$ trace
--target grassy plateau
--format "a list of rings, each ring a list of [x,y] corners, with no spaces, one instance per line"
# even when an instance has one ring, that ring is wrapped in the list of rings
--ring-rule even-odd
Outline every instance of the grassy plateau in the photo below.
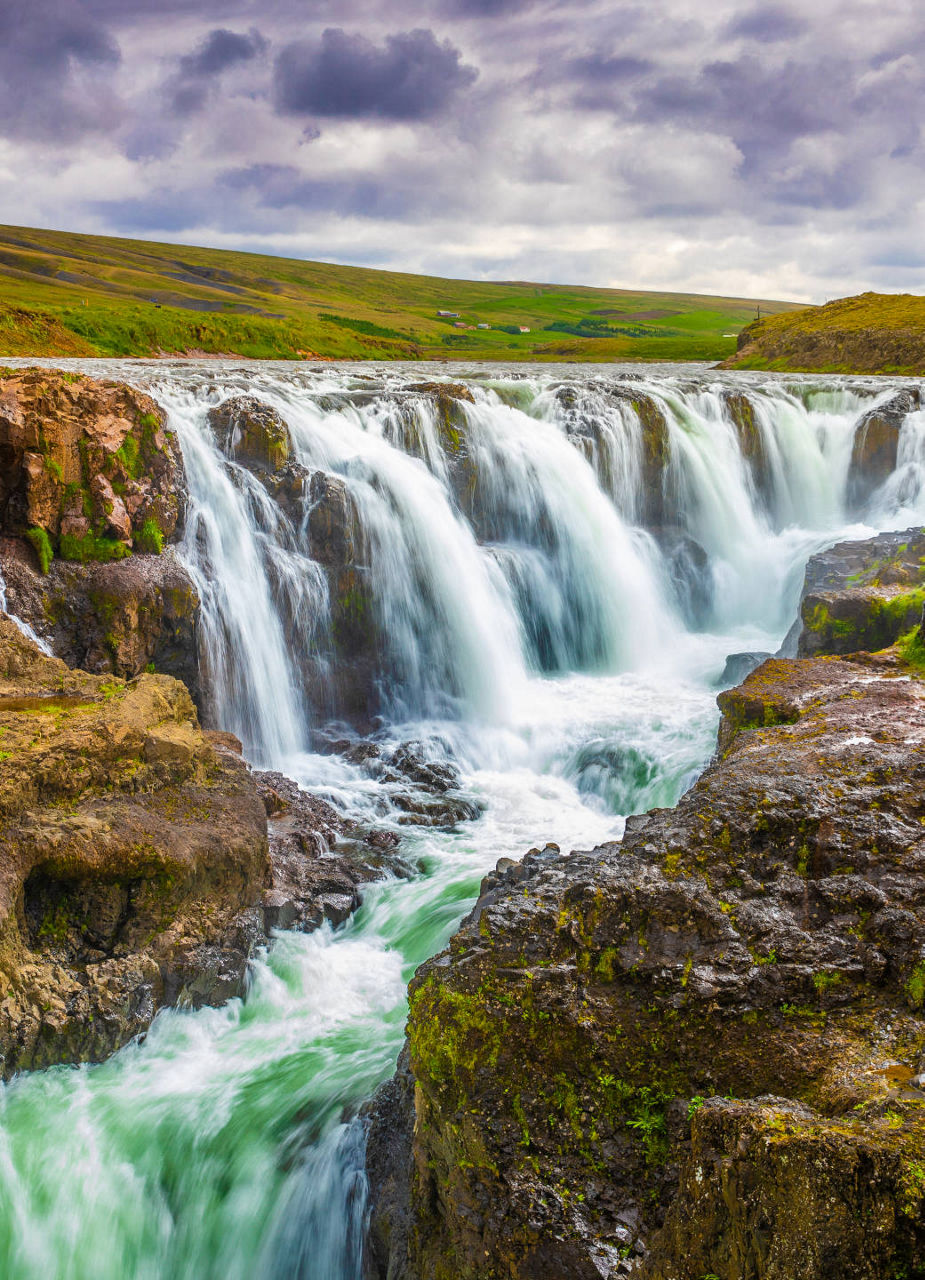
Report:
[[[736,334],[757,315],[791,311],[801,303],[529,283],[463,281],[205,248],[0,225],[0,355],[155,356],[192,354],[281,359],[449,359],[557,361],[722,360],[736,352]],[[441,318],[440,309],[460,314]]]

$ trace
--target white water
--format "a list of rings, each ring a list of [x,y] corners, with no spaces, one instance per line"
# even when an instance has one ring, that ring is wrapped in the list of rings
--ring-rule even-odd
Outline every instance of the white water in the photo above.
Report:
[[[282,769],[362,817],[394,823],[385,790],[355,765],[313,751],[314,714],[302,687],[305,656],[324,655],[329,641],[327,585],[314,560],[305,520],[289,521],[250,474],[219,454],[207,424],[207,410],[233,394],[257,395],[284,415],[300,463],[344,482],[359,513],[379,633],[381,741],[416,740],[455,761],[485,814],[452,832],[402,830],[405,854],[423,866],[418,879],[373,886],[357,916],[338,932],[281,936],[254,965],[249,996],[220,1010],[160,1014],[147,1038],[94,1069],[58,1069],[20,1079],[0,1091],[0,1273],[18,1279],[267,1277],[358,1280],[363,1219],[362,1126],[351,1115],[392,1068],[402,1037],[405,985],[415,966],[444,944],[494,861],[553,839],[571,849],[619,836],[625,814],[674,802],[710,756],[716,721],[714,684],[730,651],[776,648],[792,619],[806,558],[824,544],[925,521],[925,415],[911,415],[901,438],[899,465],[858,524],[845,516],[847,473],[856,421],[888,388],[882,383],[653,374],[548,370],[474,376],[463,432],[474,464],[475,486],[460,492],[430,398],[407,388],[414,370],[211,366],[151,367],[115,364],[107,372],[145,383],[168,409],[186,460],[192,503],[182,550],[203,599],[204,666],[215,722],[241,735],[251,760]],[[655,396],[668,420],[670,457],[666,489],[671,537],[640,529],[643,428],[629,398],[612,394],[613,386]],[[724,394],[731,387],[748,392],[769,465],[761,480],[742,458]]]

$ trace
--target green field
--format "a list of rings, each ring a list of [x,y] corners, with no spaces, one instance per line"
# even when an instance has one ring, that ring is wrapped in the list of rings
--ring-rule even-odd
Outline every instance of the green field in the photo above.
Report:
[[[239,355],[251,358],[432,359],[609,361],[614,360],[721,360],[735,352],[735,334],[755,317],[758,304],[765,315],[792,310],[800,303],[527,283],[461,281],[212,249],[0,225],[0,355],[71,355],[152,356],[190,353]],[[437,314],[438,310],[458,311],[463,328]]]

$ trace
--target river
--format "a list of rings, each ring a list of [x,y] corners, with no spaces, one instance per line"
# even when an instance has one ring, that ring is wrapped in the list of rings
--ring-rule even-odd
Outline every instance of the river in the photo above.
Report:
[[[688,367],[328,366],[210,362],[59,361],[54,365],[132,381],[159,399],[181,441],[191,497],[182,555],[203,601],[202,646],[215,725],[239,734],[252,763],[279,769],[352,814],[401,831],[403,853],[419,874],[371,886],[358,913],[338,930],[281,934],[252,965],[247,996],[220,1009],[161,1012],[146,1037],[100,1065],[27,1074],[0,1088],[0,1274],[12,1280],[360,1280],[365,1206],[362,1104],[391,1073],[403,1039],[406,983],[417,965],[444,946],[494,862],[550,841],[578,849],[620,836],[625,815],[676,801],[712,754],[717,720],[715,697],[728,653],[776,650],[793,620],[806,559],[832,542],[925,522],[925,413],[911,413],[902,427],[897,472],[850,514],[848,473],[856,424],[899,380],[730,375]],[[318,750],[318,717],[302,689],[300,657],[324,645],[330,605],[305,527],[287,519],[255,478],[220,453],[207,423],[208,409],[240,393],[257,397],[282,413],[300,463],[344,480],[362,524],[381,645],[378,742],[422,742],[429,757],[453,762],[483,816],[452,831],[400,827],[387,789],[359,765]],[[413,387],[434,376],[467,384],[474,399],[460,410],[478,494],[464,502],[432,396]],[[646,529],[646,431],[635,393],[658,406],[667,424],[665,500],[659,527]],[[729,393],[743,396],[765,460],[761,476],[744,456]]]

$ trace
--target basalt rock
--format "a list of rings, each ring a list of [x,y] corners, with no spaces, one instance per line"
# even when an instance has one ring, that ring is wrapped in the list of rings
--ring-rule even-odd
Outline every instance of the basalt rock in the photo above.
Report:
[[[289,459],[291,449],[288,428],[277,411],[251,395],[230,398],[209,411],[209,421],[220,449],[230,457],[249,468],[272,473],[280,469]]]
[[[726,411],[735,428],[741,453],[749,467],[757,493],[766,499],[770,497],[772,479],[770,465],[762,434],[756,418],[755,407],[751,399],[742,392],[725,388],[723,396]]]
[[[190,696],[180,682],[163,675],[143,675],[129,682],[71,670],[61,661],[45,657],[6,619],[0,617],[0,842],[4,854],[0,877],[0,1069],[4,1076],[60,1061],[97,1061],[144,1030],[161,1005],[217,1003],[240,991],[252,946],[263,940],[262,897],[269,873],[265,811],[247,768],[219,735],[202,734]]]
[[[32,546],[65,559],[82,561],[116,559],[135,547],[152,552],[176,534],[183,510],[185,490],[181,455],[174,435],[165,428],[165,414],[151,398],[126,385],[58,371],[29,369],[0,378],[0,534],[22,536],[32,531]]]
[[[921,1274],[925,1265],[925,895],[922,784],[925,779],[925,693],[891,650],[883,655],[767,662],[721,699],[720,755],[676,808],[629,819],[624,842],[563,856],[554,846],[498,865],[447,951],[425,964],[412,981],[408,1041],[410,1078],[393,1084],[371,1122],[372,1275],[413,1280],[592,1280],[632,1273],[647,1280],[820,1280]]]
[[[199,601],[195,586],[171,547],[159,555],[135,555],[117,562],[81,564],[55,560],[46,575],[36,570],[32,553],[21,540],[0,538],[0,571],[5,577],[8,608],[32,627],[68,665],[94,673],[109,673],[129,679],[149,669],[183,680],[196,702],[200,698],[197,635]]]
[[[920,620],[925,602],[925,530],[911,529],[901,533],[885,533],[864,541],[841,543],[811,558],[807,567],[800,605],[800,628],[797,651],[800,657],[821,653],[848,654],[859,650],[876,651],[894,643]]]
[[[345,817],[325,801],[302,790],[296,783],[277,772],[257,773],[257,783],[267,814],[270,845],[271,879],[263,900],[266,929],[298,929],[309,932],[327,920],[338,926],[361,904],[361,886],[387,874],[409,876],[412,870],[396,850],[400,839],[390,830],[364,826]]]
[[[921,395],[919,389],[910,387],[897,392],[883,404],[865,414],[856,427],[848,479],[848,507],[857,512],[863,510],[870,496],[896,470],[899,438],[906,417],[921,407]]]

